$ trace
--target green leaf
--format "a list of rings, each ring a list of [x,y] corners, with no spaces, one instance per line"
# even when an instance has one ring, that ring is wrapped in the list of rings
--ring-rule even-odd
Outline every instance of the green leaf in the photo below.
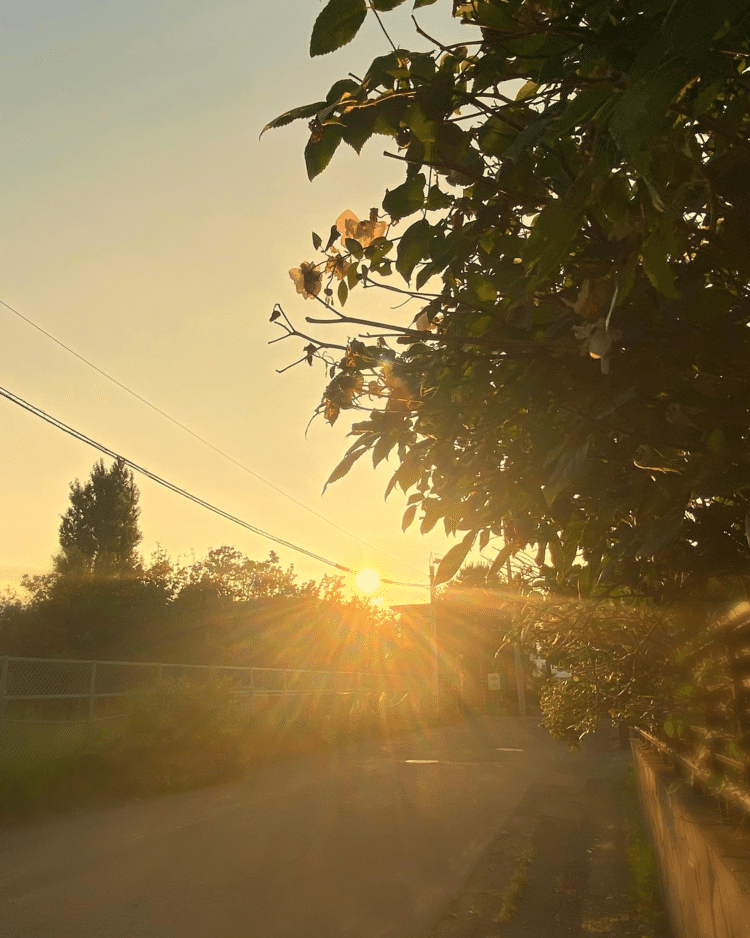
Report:
[[[373,9],[374,9],[380,12],[387,12],[392,10],[406,1],[404,0],[371,0]]]
[[[417,9],[426,6],[434,4],[437,0],[415,0],[413,9]]]
[[[395,219],[401,219],[421,209],[424,204],[424,189],[426,182],[425,174],[420,174],[408,180],[400,186],[392,190],[387,190],[382,205],[385,212]]]
[[[423,505],[423,517],[419,531],[423,534],[429,533],[443,514],[444,509],[442,499],[429,498],[424,500]]]
[[[467,278],[467,284],[472,298],[479,302],[494,302],[497,296],[497,288],[493,282],[488,277],[478,273],[470,273]]]
[[[441,190],[438,185],[433,185],[430,189],[424,206],[429,210],[439,210],[449,207],[454,201],[453,197]]]
[[[375,107],[365,107],[354,109],[342,115],[341,119],[343,123],[343,140],[359,154],[364,145],[375,131],[375,124],[377,115]]]
[[[312,232],[312,241],[314,249],[319,250],[322,244],[322,239],[316,232]]]
[[[415,100],[408,110],[404,122],[409,128],[414,136],[424,144],[433,143],[435,142],[440,125],[438,121],[428,118],[425,114],[419,102]]]
[[[386,488],[384,496],[384,500],[386,500],[395,487],[398,481],[398,472],[399,472],[398,468],[391,478]]]
[[[654,138],[667,132],[669,127],[670,103],[685,82],[684,70],[679,66],[671,69],[658,69],[637,79],[631,78],[625,91],[619,98],[612,111],[609,126],[612,136],[633,167],[646,177],[650,176],[651,157],[656,142]]]
[[[582,211],[576,211],[564,198],[550,201],[537,217],[524,248],[523,261],[528,270],[535,269],[535,282],[540,282],[557,271],[580,229]]]
[[[488,572],[488,577],[490,577],[497,573],[516,551],[513,544],[509,542],[504,545],[504,546],[498,553],[492,563]]]
[[[261,132],[260,137],[268,130],[284,126],[296,120],[313,117],[317,115],[326,105],[325,101],[314,103],[292,109],[282,114],[265,125]]]
[[[426,81],[430,81],[434,76],[436,67],[433,55],[429,53],[423,53],[409,52],[409,69],[411,76],[420,78]]]
[[[421,478],[424,466],[424,458],[413,452],[407,455],[396,473],[397,481],[403,492],[405,492],[413,485],[417,483]]]
[[[418,273],[415,281],[416,289],[421,290],[422,288],[432,277],[437,275],[442,267],[431,264],[426,264]]]
[[[502,155],[504,160],[516,161],[528,148],[538,144],[545,137],[558,116],[558,110],[554,104],[549,110],[554,113],[547,113],[531,123],[518,133],[514,141],[503,151]]]
[[[326,245],[324,249],[327,252],[332,246],[339,237],[340,233],[337,226],[334,223],[331,227]]]
[[[398,245],[396,267],[397,271],[409,282],[415,266],[425,255],[428,249],[431,230],[429,223],[424,218],[412,224],[404,233]]]
[[[535,94],[539,87],[539,85],[534,81],[527,81],[519,90],[515,99],[517,101],[522,101]]]
[[[344,306],[348,297],[348,288],[346,282],[342,280],[339,285],[338,290],[338,298],[339,302],[342,307]]]
[[[352,238],[345,238],[345,245],[348,251],[359,259],[363,259],[364,251],[360,242]]]
[[[579,474],[585,465],[590,444],[587,440],[583,445],[573,448],[565,448],[556,461],[554,469],[545,486],[544,491],[545,500],[550,507],[559,493],[567,487]]]
[[[355,37],[366,17],[367,7],[365,0],[330,0],[318,16],[313,28],[310,44],[310,55],[313,57],[326,54],[335,50],[348,43]]]
[[[511,15],[503,10],[500,4],[496,4],[488,2],[479,2],[474,4],[476,14],[474,21],[495,30],[506,31],[517,31],[519,27],[518,23],[513,19]]]
[[[519,133],[503,121],[495,117],[492,117],[484,123],[479,131],[479,142],[484,153],[491,156],[500,156],[505,152]]]
[[[406,57],[406,53],[400,57],[396,51],[394,51],[375,58],[365,74],[365,82],[369,88],[378,85],[392,86],[392,71],[401,67],[401,59]]]
[[[336,81],[329,90],[326,99],[328,105],[336,104],[342,101],[344,95],[355,95],[361,88],[361,84],[349,78]]]
[[[376,468],[381,461],[386,458],[397,442],[395,438],[389,435],[383,435],[373,447],[373,466]],[[394,476],[393,485],[397,484]]]
[[[417,506],[418,505],[414,504],[406,508],[402,521],[402,531],[406,531],[412,523],[416,514]]]
[[[472,531],[465,536],[461,542],[450,549],[440,562],[435,578],[435,586],[447,581],[452,578],[461,566],[472,547],[476,537],[476,532]]]
[[[355,462],[367,451],[367,447],[362,447],[355,450],[350,450],[332,472],[325,484],[322,492],[324,492],[329,485],[345,476],[349,471]]]
[[[404,99],[391,96],[385,96],[373,108],[376,114],[373,129],[374,133],[395,137],[398,136],[406,111],[407,104]]]
[[[304,153],[308,177],[311,181],[327,167],[340,143],[342,138],[342,128],[337,125],[324,125],[320,139],[315,141],[311,138],[306,147]]]
[[[549,130],[548,137],[552,139],[563,136],[596,114],[603,105],[613,96],[614,88],[609,82],[600,82],[586,89],[568,102],[564,111],[560,117]]]
[[[684,510],[680,507],[665,516],[656,518],[646,527],[640,546],[636,554],[636,559],[648,559],[660,553],[663,549],[671,544],[679,534],[684,522]]]
[[[674,251],[674,239],[673,222],[670,217],[665,216],[661,225],[655,228],[642,247],[641,256],[644,271],[655,288],[666,297],[673,299],[678,299],[680,295],[675,286],[675,281],[673,272],[668,261],[668,255]]]

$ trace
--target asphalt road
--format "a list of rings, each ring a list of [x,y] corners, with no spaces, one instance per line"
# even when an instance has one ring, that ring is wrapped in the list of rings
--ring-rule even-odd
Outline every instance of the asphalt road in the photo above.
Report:
[[[531,783],[543,778],[566,756],[563,749],[538,730],[534,719],[481,718],[384,743],[373,743],[257,769],[249,779],[198,791],[41,822],[26,827],[0,831],[0,938],[279,938],[410,938],[431,924],[449,904],[495,834],[516,807]]]

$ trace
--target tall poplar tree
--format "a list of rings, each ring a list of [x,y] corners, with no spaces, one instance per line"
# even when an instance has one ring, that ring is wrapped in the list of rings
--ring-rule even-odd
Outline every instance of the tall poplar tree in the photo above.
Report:
[[[114,577],[132,573],[140,566],[136,549],[142,538],[138,525],[140,510],[138,506],[139,494],[132,472],[122,461],[118,460],[108,469],[101,459],[94,466],[85,485],[76,479],[70,486],[70,506],[62,517],[59,532],[61,550],[54,560],[57,573]]]

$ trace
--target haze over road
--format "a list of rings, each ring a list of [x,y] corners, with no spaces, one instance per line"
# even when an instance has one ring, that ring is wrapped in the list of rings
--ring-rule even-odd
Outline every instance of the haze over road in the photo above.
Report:
[[[0,938],[240,938],[411,938],[438,917],[531,783],[544,778],[570,756],[536,727],[536,719],[480,718],[387,742],[373,742],[258,769],[247,780],[0,832]]]

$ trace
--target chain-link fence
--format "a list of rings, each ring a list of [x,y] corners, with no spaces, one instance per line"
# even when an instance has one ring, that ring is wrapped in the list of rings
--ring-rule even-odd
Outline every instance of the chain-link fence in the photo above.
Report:
[[[123,713],[123,698],[140,688],[152,687],[164,680],[179,678],[206,683],[219,679],[229,679],[243,713],[253,713],[253,704],[280,697],[316,696],[322,694],[349,694],[373,688],[378,682],[378,676],[349,672],[272,668],[195,665],[183,664],[0,657],[0,745],[11,745],[22,738],[30,738],[32,726],[39,727],[38,735],[50,735],[42,727],[52,727],[56,738],[84,736],[93,723],[115,719]]]

